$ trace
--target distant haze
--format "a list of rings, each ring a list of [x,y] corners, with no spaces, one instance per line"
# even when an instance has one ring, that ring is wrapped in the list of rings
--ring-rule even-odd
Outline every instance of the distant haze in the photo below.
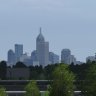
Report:
[[[85,58],[90,55],[94,55],[96,52],[96,0],[0,0],[0,60],[7,60],[7,51],[10,49],[14,49],[14,45],[15,43],[24,45],[24,52],[28,52],[30,56],[30,54],[36,47],[36,38],[39,33],[39,27],[42,27],[42,32],[47,42],[48,41],[49,41],[50,47],[50,51],[52,51],[59,55],[61,54],[61,50],[64,48],[69,48],[78,60],[85,61]]]

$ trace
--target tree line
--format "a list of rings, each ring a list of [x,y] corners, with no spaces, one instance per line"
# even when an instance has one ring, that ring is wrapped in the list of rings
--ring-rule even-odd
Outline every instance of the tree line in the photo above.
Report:
[[[59,65],[61,64],[54,64],[48,65],[43,68],[42,66],[31,66],[27,67],[24,63],[20,62],[17,62],[15,65],[11,66],[7,66],[7,65],[6,61],[1,61],[0,64],[0,79],[4,80],[5,79],[6,81],[7,77],[6,79],[7,68],[12,68],[10,67],[15,68],[29,68],[30,72],[30,78],[28,79],[39,80],[49,80],[53,79],[53,78],[52,74],[55,68]],[[95,62],[86,62],[88,63],[84,63],[80,65],[76,64],[78,65],[74,65],[73,63],[68,66],[69,70],[73,72],[75,74],[76,78],[76,80],[83,80],[85,76],[84,74],[86,70],[89,66],[90,65],[91,65]]]
[[[49,65],[44,68],[41,67],[43,66],[37,66],[39,67],[35,66],[36,67],[30,66],[30,69],[34,71],[34,70],[38,70],[37,71],[38,74],[43,73],[45,75],[46,73],[46,79],[48,79],[52,80],[52,81],[51,85],[48,86],[48,90],[46,91],[44,96],[74,96],[74,90],[77,89],[81,91],[81,96],[96,96],[96,62],[87,62],[86,64],[78,65],[70,64],[72,65],[63,64]],[[25,96],[40,96],[40,94],[39,90],[35,81],[31,81],[25,88],[26,91]],[[3,90],[1,87],[0,92],[1,93],[5,95],[0,95],[1,96],[6,96],[6,94],[4,94],[4,88]],[[79,85],[74,83],[76,80],[76,83],[79,83]],[[16,67],[15,65],[14,68]],[[36,78],[35,76],[34,78]],[[44,72],[45,71],[47,72]]]

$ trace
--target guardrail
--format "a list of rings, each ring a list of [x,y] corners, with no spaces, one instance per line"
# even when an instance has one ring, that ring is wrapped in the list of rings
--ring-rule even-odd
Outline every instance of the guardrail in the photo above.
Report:
[[[19,96],[19,94],[25,94],[27,92],[25,91],[6,91],[7,95],[10,96],[12,94],[16,95],[14,96]],[[81,91],[74,91],[74,94],[76,94],[80,96],[79,93],[80,95]],[[47,91],[41,91],[39,92],[43,95],[40,96],[45,96],[43,94]]]

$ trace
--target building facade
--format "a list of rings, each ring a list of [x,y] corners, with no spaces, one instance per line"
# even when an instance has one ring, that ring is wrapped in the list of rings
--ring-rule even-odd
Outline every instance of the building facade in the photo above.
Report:
[[[7,72],[6,75],[7,79],[20,80],[20,79],[24,80],[28,80],[30,76],[30,72],[29,68],[7,68]]]
[[[21,63],[22,62],[27,66],[32,66],[33,65],[32,62],[31,56],[28,56],[26,52],[25,54],[23,54],[20,58]]]
[[[37,51],[35,49],[33,52],[32,50],[31,57],[33,62],[36,61],[38,61],[37,56]]]
[[[21,44],[15,44],[15,62],[21,61],[20,60],[20,58],[23,54],[23,45]]]

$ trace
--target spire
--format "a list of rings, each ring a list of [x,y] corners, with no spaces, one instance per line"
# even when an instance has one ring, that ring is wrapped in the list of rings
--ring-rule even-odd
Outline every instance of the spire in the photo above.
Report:
[[[37,41],[42,42],[46,41],[45,40],[42,34],[42,29],[41,26],[39,30],[40,32],[37,38]]]
[[[42,34],[42,28],[40,26],[40,34]]]

